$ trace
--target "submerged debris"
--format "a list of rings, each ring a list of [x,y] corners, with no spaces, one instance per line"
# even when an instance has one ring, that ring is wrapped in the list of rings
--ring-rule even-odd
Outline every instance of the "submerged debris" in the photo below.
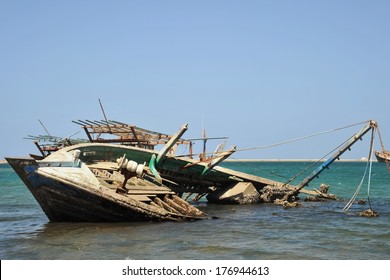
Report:
[[[281,200],[288,201],[283,199],[288,192],[292,191],[286,186],[280,186],[282,187],[276,186],[267,186],[262,189],[262,193],[260,197],[261,201],[261,202],[268,203],[273,203],[277,200]],[[295,199],[295,197],[291,197],[290,201],[296,200]]]
[[[315,202],[321,202],[325,201],[325,199],[317,196],[309,196],[305,197],[304,201]]]
[[[218,189],[207,195],[207,200],[210,202],[232,204],[253,204],[258,203],[260,199],[260,195],[252,183],[248,182],[239,182],[232,187],[228,189]]]
[[[301,205],[299,203],[295,201],[291,202],[283,200],[284,199],[276,199],[274,202],[274,204],[283,206],[285,208],[297,207]]]
[[[262,196],[261,194],[260,199],[265,203],[274,203],[274,204],[283,206],[284,208],[288,208],[300,206],[300,204],[295,201],[299,198],[291,195],[288,200],[285,199],[286,195],[287,194],[292,191],[286,186],[278,187],[272,186],[268,186],[263,189]]]
[[[364,199],[360,199],[358,202],[359,205],[363,205],[366,204],[366,200]]]
[[[268,203],[272,203],[286,207],[295,207],[300,205],[296,202],[300,198],[292,194],[293,192],[290,187],[286,185],[287,186],[268,186],[263,188],[261,196],[260,195],[261,202]],[[318,202],[322,202],[328,199],[336,200],[337,199],[336,195],[327,193],[329,189],[329,185],[325,184],[320,184],[320,190],[315,189],[311,191],[309,190],[301,190],[305,193],[310,195],[303,200],[305,201]]]
[[[328,193],[329,189],[330,186],[326,184],[323,184],[323,182],[320,186],[320,192],[324,194]]]
[[[367,210],[360,212],[359,215],[361,217],[378,217],[379,215],[379,213],[371,209],[367,209]]]

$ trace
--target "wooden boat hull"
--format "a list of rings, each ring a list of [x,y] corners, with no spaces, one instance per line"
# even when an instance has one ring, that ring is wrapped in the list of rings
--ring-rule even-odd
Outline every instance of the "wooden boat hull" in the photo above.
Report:
[[[102,186],[96,187],[88,187],[86,183],[80,180],[79,184],[66,179],[72,177],[66,174],[61,178],[54,176],[56,173],[51,170],[52,174],[39,166],[37,162],[33,159],[25,158],[6,158],[8,162],[23,181],[39,204],[51,222],[128,222],[157,220],[161,221],[166,220],[171,221],[197,219],[204,218],[205,215],[194,216],[175,213],[146,204],[117,193],[113,190],[102,188]]]
[[[375,155],[379,163],[380,162],[384,162],[388,161],[389,163],[390,159],[390,151],[375,151]]]

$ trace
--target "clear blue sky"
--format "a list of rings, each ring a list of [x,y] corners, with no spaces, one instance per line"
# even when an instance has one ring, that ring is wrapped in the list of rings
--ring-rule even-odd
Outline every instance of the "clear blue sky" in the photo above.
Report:
[[[52,135],[67,136],[81,129],[70,121],[78,119],[103,119],[97,98],[102,99],[108,118],[167,133],[174,133],[184,122],[190,125],[186,138],[201,137],[202,117],[209,137],[229,136],[228,145],[237,145],[238,149],[266,145],[371,119],[379,121],[385,144],[390,145],[390,120],[388,113],[390,106],[390,1],[282,1],[261,0],[253,1],[130,1],[20,1],[2,0],[0,4],[0,88],[1,98],[0,121],[1,134],[0,157],[38,153],[31,142],[22,138],[27,135],[46,133],[37,120],[43,122]],[[234,158],[319,158],[361,128],[356,126],[348,131],[276,148],[237,153]],[[368,156],[368,137],[344,158],[357,158]],[[209,141],[211,151],[219,142]]]

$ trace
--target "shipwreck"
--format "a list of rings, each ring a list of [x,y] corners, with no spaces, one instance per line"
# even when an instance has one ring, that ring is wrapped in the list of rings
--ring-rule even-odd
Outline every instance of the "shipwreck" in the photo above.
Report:
[[[377,126],[376,121],[368,121],[363,128],[349,139],[328,159],[298,185],[291,185],[287,182],[280,182],[222,167],[219,164],[236,152],[236,147],[226,150],[218,149],[210,155],[205,150],[196,158],[192,151],[193,139],[182,139],[189,125],[183,125],[176,134],[170,135],[149,130],[117,121],[106,120],[99,121],[75,121],[86,133],[88,139],[80,140],[65,139],[46,136],[30,136],[40,151],[39,155],[32,154],[25,158],[6,157],[6,159],[33,195],[50,221],[55,222],[69,221],[84,222],[120,222],[156,220],[161,221],[175,221],[207,219],[208,215],[187,201],[190,196],[194,202],[203,197],[210,203],[246,204],[263,202],[292,203],[301,192],[318,197],[334,199],[327,191],[310,190],[304,189],[308,184],[370,130],[374,131]],[[175,155],[177,145],[189,145],[189,155]],[[159,151],[155,149],[157,145],[163,146]]]

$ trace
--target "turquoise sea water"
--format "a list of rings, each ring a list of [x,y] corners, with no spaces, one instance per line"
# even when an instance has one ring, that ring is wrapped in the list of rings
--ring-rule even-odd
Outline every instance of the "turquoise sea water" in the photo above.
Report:
[[[368,205],[354,204],[347,214],[341,211],[361,181],[366,165],[361,162],[336,162],[310,185],[318,189],[321,183],[330,184],[330,191],[339,197],[338,201],[315,202],[304,202],[302,198],[300,207],[285,209],[280,206],[267,204],[245,205],[212,205],[202,201],[196,205],[215,219],[193,222],[158,222],[105,224],[89,223],[50,223],[30,193],[9,165],[0,165],[0,259],[191,259],[375,259],[390,259],[390,174],[383,163],[373,163],[370,194],[372,208],[381,215],[375,218],[358,218],[357,213],[367,209]],[[223,166],[284,182],[311,163],[305,162],[227,162]],[[362,187],[360,198],[367,198],[367,182]]]

